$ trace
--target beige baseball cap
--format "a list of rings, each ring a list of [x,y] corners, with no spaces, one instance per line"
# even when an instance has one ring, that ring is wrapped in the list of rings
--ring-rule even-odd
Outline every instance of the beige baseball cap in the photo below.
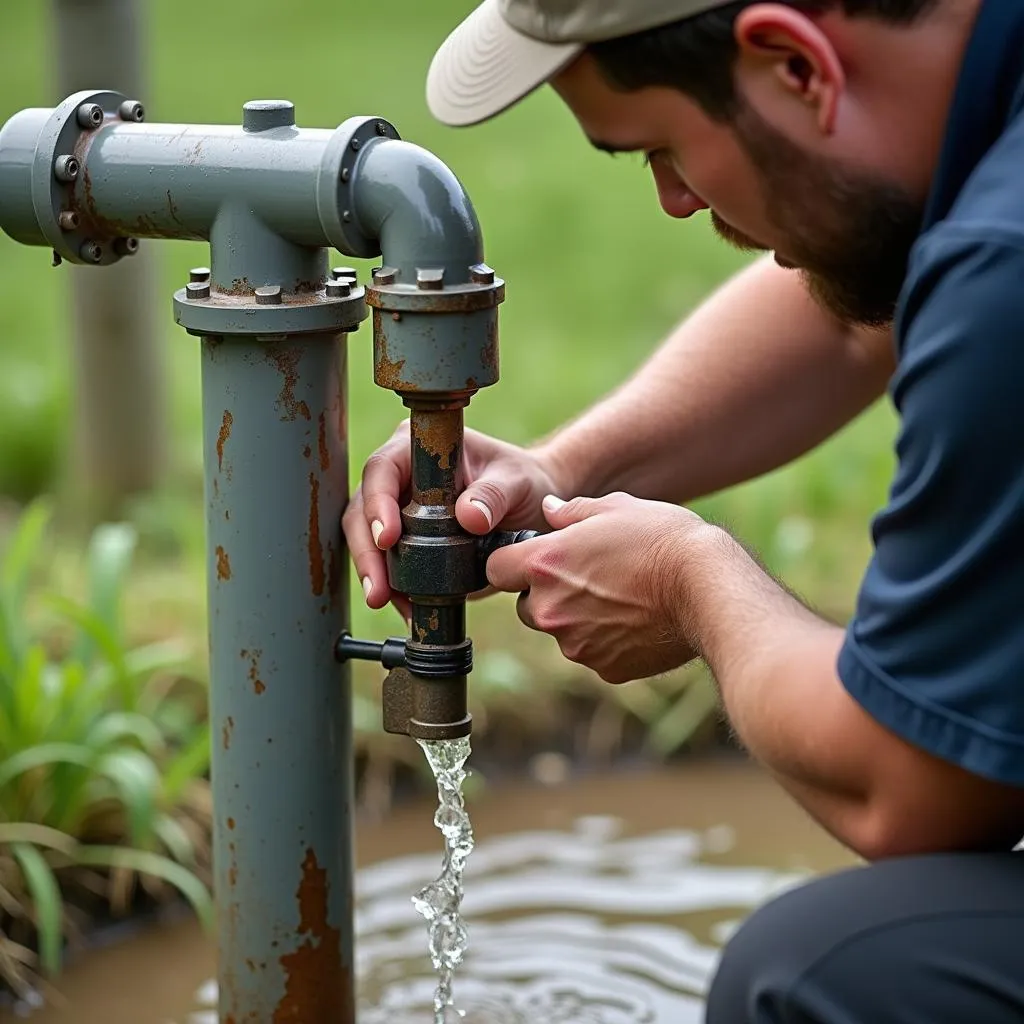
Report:
[[[444,42],[430,66],[427,85],[427,103],[437,120],[453,126],[464,126],[482,122],[513,105],[553,77],[583,51],[587,44],[628,35],[674,22],[722,5],[729,0],[484,0]]]

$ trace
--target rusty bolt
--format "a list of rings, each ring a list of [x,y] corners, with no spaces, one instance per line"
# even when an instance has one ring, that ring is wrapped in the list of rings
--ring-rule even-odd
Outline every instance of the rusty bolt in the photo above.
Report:
[[[139,101],[127,100],[120,105],[118,113],[121,119],[125,121],[139,122],[143,122],[145,118],[145,113],[143,105]]]
[[[79,254],[82,260],[89,263],[100,263],[103,257],[103,251],[101,246],[97,243],[87,239],[81,246],[79,250]]]
[[[385,136],[387,133],[387,124],[383,121],[377,121],[375,127],[377,135],[381,136]]]
[[[282,288],[278,285],[255,288],[255,300],[257,304],[264,305],[274,305],[282,303]]]
[[[380,267],[373,270],[373,280],[376,285],[381,286],[386,286],[394,284],[397,276],[397,272],[394,268],[386,267]]]
[[[191,282],[186,285],[186,294],[188,299],[206,299],[210,297],[211,290],[209,280],[195,281]]]
[[[117,238],[114,243],[114,250],[120,256],[130,256],[136,254],[139,248],[139,242],[137,238],[127,236]]]
[[[79,215],[74,211],[70,210],[60,211],[58,218],[58,222],[61,229],[65,231],[73,231],[77,229],[80,222]]]
[[[328,282],[326,286],[326,295],[331,298],[344,298],[350,296],[352,288],[353,282],[346,278]]]
[[[94,129],[98,127],[103,123],[104,117],[104,113],[102,109],[98,104],[92,103],[85,103],[80,106],[76,113],[76,118],[78,123],[82,128],[89,129]]]
[[[209,268],[203,267],[198,267],[190,270],[190,282],[199,283],[210,280],[211,272]]]
[[[495,280],[495,271],[485,264],[479,264],[470,268],[470,273],[471,281],[478,284],[493,284]]]
[[[359,139],[355,138],[351,142],[351,149],[354,151],[358,151],[361,147],[361,143]]]
[[[417,269],[417,287],[421,290],[442,290],[444,286],[444,272],[443,268],[433,268],[429,269]]]
[[[75,181],[79,173],[80,167],[78,160],[74,157],[70,155],[63,155],[56,158],[54,165],[54,173],[58,180],[68,183]]]
[[[334,280],[345,279],[350,279],[354,282],[358,277],[357,271],[353,268],[347,267],[339,267],[331,269],[331,276]]]

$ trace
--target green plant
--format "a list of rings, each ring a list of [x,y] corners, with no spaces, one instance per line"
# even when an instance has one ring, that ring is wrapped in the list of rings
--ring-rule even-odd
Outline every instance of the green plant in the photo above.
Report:
[[[203,876],[209,861],[209,795],[204,776],[209,762],[209,731],[199,701],[187,699],[171,669],[182,662],[185,652],[180,644],[164,643],[128,648],[121,627],[121,594],[135,544],[135,532],[125,525],[104,525],[94,532],[87,551],[85,600],[49,592],[37,576],[51,515],[49,504],[38,500],[23,513],[0,561],[0,920],[5,938],[0,939],[0,976],[16,987],[26,985],[26,943],[35,942],[42,971],[51,976],[59,971],[64,938],[72,924],[71,906],[90,891],[99,892],[112,913],[129,907],[136,880],[156,899],[176,887],[208,920],[212,903]]]

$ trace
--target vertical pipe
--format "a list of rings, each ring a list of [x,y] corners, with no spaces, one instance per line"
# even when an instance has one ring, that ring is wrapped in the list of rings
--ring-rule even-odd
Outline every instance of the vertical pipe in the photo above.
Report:
[[[308,334],[269,342],[245,336],[209,337],[202,340],[202,367],[211,671],[210,713],[214,731],[212,774],[216,817],[214,835],[219,951],[220,1015],[221,1024],[354,1024],[351,856],[352,763],[349,673],[332,658],[335,640],[348,621],[347,560],[340,533],[340,517],[347,495],[344,335]]]

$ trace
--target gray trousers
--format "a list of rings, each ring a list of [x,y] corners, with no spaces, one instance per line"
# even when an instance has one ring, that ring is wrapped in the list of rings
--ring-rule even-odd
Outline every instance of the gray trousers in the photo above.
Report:
[[[756,911],[734,936],[724,952],[709,995],[706,1024],[1024,1024],[1024,853],[1008,853],[948,854],[900,858],[827,876],[791,891]]]

